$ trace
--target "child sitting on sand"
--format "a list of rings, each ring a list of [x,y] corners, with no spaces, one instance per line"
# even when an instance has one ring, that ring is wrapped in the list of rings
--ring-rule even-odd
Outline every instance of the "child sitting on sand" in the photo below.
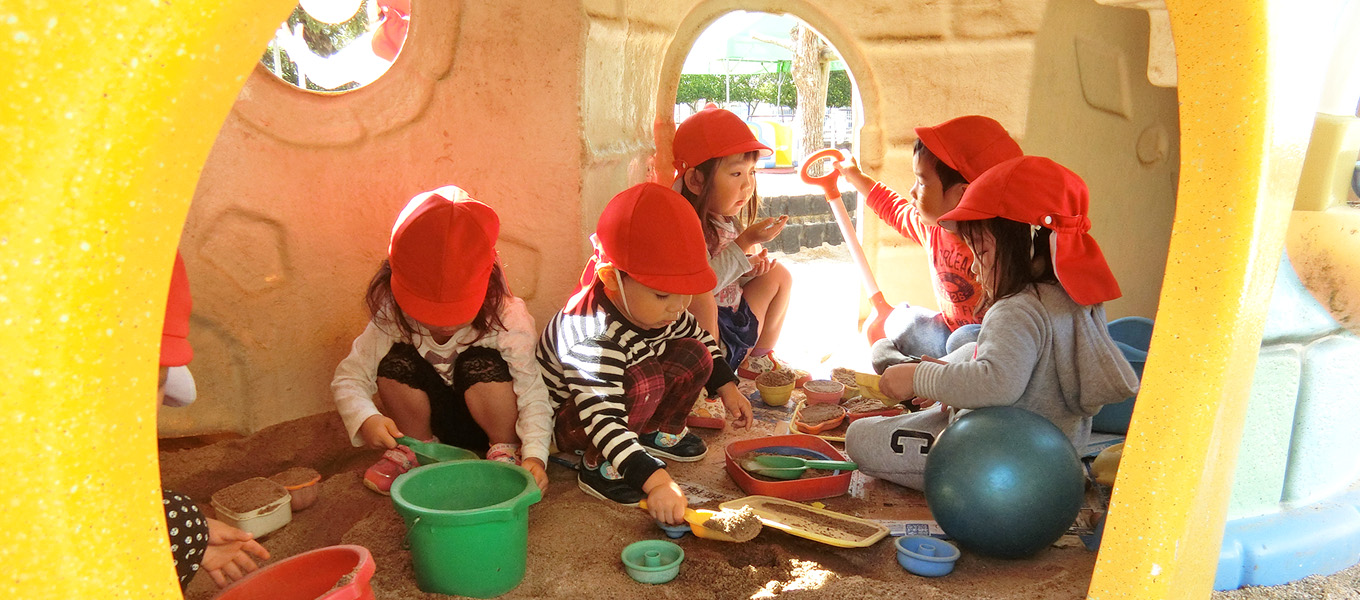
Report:
[[[728,363],[739,376],[752,379],[767,371],[784,369],[785,365],[774,357],[773,349],[780,336],[791,293],[792,277],[787,267],[770,258],[759,245],[774,239],[782,231],[788,216],[757,219],[759,204],[755,179],[757,158],[773,151],[759,142],[737,114],[715,107],[702,110],[679,125],[673,144],[674,164],[678,171],[677,188],[699,216],[711,264],[717,277],[717,285],[709,293],[697,294],[689,310],[706,330],[721,340]]]
[[[1046,158],[1026,156],[1006,161],[985,172],[967,189],[957,207],[940,217],[941,225],[956,230],[977,258],[974,263],[986,312],[977,341],[963,346],[938,362],[905,363],[888,367],[880,381],[880,390],[892,399],[927,407],[938,402],[956,410],[994,406],[1015,406],[1043,416],[1063,431],[1079,452],[1087,446],[1093,416],[1103,405],[1121,401],[1137,393],[1138,378],[1107,331],[1103,302],[1120,297],[1119,287],[1089,230],[1087,186],[1075,173]],[[919,490],[924,488],[924,470],[934,441],[950,422],[953,411],[926,410],[899,416],[861,419],[848,426],[845,448],[862,472]]]
[[[716,280],[708,261],[697,216],[679,194],[655,183],[642,183],[620,193],[605,206],[592,239],[596,250],[581,277],[580,288],[545,328],[536,352],[555,409],[557,448],[584,455],[577,483],[589,495],[632,506],[645,499],[654,518],[675,525],[682,521],[687,500],[658,457],[684,462],[700,460],[708,452],[705,442],[685,427],[686,416],[701,388],[720,396],[735,427],[748,427],[753,417],[749,401],[737,390],[736,379],[712,336],[686,311],[691,295],[711,292]]]
[[[937,126],[915,128],[918,138],[914,151],[913,168],[916,180],[907,199],[861,172],[854,157],[834,166],[866,198],[866,205],[901,234],[926,248],[939,311],[903,304],[890,313],[884,325],[886,338],[875,343],[872,350],[873,367],[880,375],[888,366],[909,362],[911,356],[939,357],[976,338],[983,311],[977,307],[981,289],[972,271],[974,257],[968,246],[956,235],[940,226],[937,219],[957,206],[969,184],[994,165],[1022,154],[1021,149],[998,122],[987,117],[971,115],[953,119]]]

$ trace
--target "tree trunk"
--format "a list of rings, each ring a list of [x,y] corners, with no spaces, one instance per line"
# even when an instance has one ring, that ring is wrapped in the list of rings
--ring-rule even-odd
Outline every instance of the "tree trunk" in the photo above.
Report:
[[[794,120],[797,156],[801,159],[824,147],[823,132],[831,58],[830,48],[815,32],[800,23],[791,33],[793,56],[791,74],[797,93],[797,107]],[[827,171],[825,161],[809,170],[811,175],[819,176]]]

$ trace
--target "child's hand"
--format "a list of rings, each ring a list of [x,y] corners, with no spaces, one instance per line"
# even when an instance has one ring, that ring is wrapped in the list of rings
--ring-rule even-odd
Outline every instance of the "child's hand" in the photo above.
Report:
[[[549,481],[546,472],[546,466],[539,458],[527,458],[522,461],[522,466],[531,473],[541,492],[546,493]]]
[[[749,255],[748,258],[752,268],[743,275],[751,277],[758,277],[770,271],[773,267],[776,261],[768,257],[768,250],[762,249],[757,253]]]
[[[905,402],[915,397],[914,382],[914,373],[919,363],[903,363],[888,367],[883,373],[879,383],[879,390],[891,399],[897,402]]]
[[[249,533],[212,518],[206,518],[210,536],[200,567],[207,572],[220,589],[257,569],[255,559],[267,560],[270,554]]]
[[[788,220],[787,214],[779,217],[770,217],[756,221],[747,227],[737,238],[734,242],[745,252],[750,252],[753,246],[772,240],[781,232]]]
[[[719,394],[727,414],[732,417],[732,427],[739,429],[749,427],[753,421],[753,414],[750,402],[738,389],[736,383],[730,382],[719,388]]]
[[[687,501],[679,486],[675,483],[666,470],[660,468],[652,474],[644,484],[644,490],[647,494],[647,510],[655,520],[671,525],[678,525],[684,522],[685,508],[687,508]]]
[[[839,162],[833,162],[834,168],[850,183],[861,193],[866,194],[871,190],[876,183],[876,181],[864,174],[860,169],[854,156],[850,156],[846,160]]]
[[[397,445],[396,438],[405,436],[398,429],[394,421],[387,417],[380,414],[368,417],[359,427],[358,434],[368,447],[382,449],[391,449]]]

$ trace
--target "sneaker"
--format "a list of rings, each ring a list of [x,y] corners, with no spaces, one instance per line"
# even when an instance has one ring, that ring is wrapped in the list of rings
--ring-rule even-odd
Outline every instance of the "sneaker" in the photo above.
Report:
[[[651,454],[681,462],[695,462],[700,460],[707,454],[707,446],[705,442],[686,428],[681,434],[667,434],[659,431],[639,436],[639,441]]]
[[[498,443],[491,445],[486,454],[486,459],[514,465],[520,465],[520,445],[508,443]]]
[[[398,445],[397,447],[387,450],[379,461],[367,469],[364,475],[363,482],[365,486],[374,491],[384,495],[388,495],[393,481],[398,477],[418,465],[417,457],[411,449],[405,446]]]
[[[578,485],[580,489],[589,495],[596,498],[630,506],[637,506],[641,500],[645,499],[646,495],[639,490],[633,488],[623,480],[621,475],[606,461],[601,467],[593,468],[582,465],[578,477]]]
[[[773,352],[759,356],[753,356],[748,354],[741,362],[737,370],[737,375],[743,378],[750,379],[754,379],[764,372],[783,369],[786,366],[775,357]]]

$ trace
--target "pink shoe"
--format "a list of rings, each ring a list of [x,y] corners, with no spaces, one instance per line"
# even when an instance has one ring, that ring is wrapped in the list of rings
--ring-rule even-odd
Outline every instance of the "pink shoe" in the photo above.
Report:
[[[398,445],[397,447],[387,450],[379,461],[366,470],[363,480],[365,486],[374,491],[384,495],[388,495],[392,484],[397,477],[418,465],[418,461],[413,451],[405,446]]]
[[[503,462],[509,464],[516,465],[520,465],[520,448],[519,444],[503,443],[492,444],[486,454],[486,459],[489,460]]]
[[[775,358],[774,353],[771,352],[761,356],[753,356],[749,355],[743,359],[737,370],[737,376],[748,379],[754,379],[765,372],[781,370],[787,367],[782,362]]]

